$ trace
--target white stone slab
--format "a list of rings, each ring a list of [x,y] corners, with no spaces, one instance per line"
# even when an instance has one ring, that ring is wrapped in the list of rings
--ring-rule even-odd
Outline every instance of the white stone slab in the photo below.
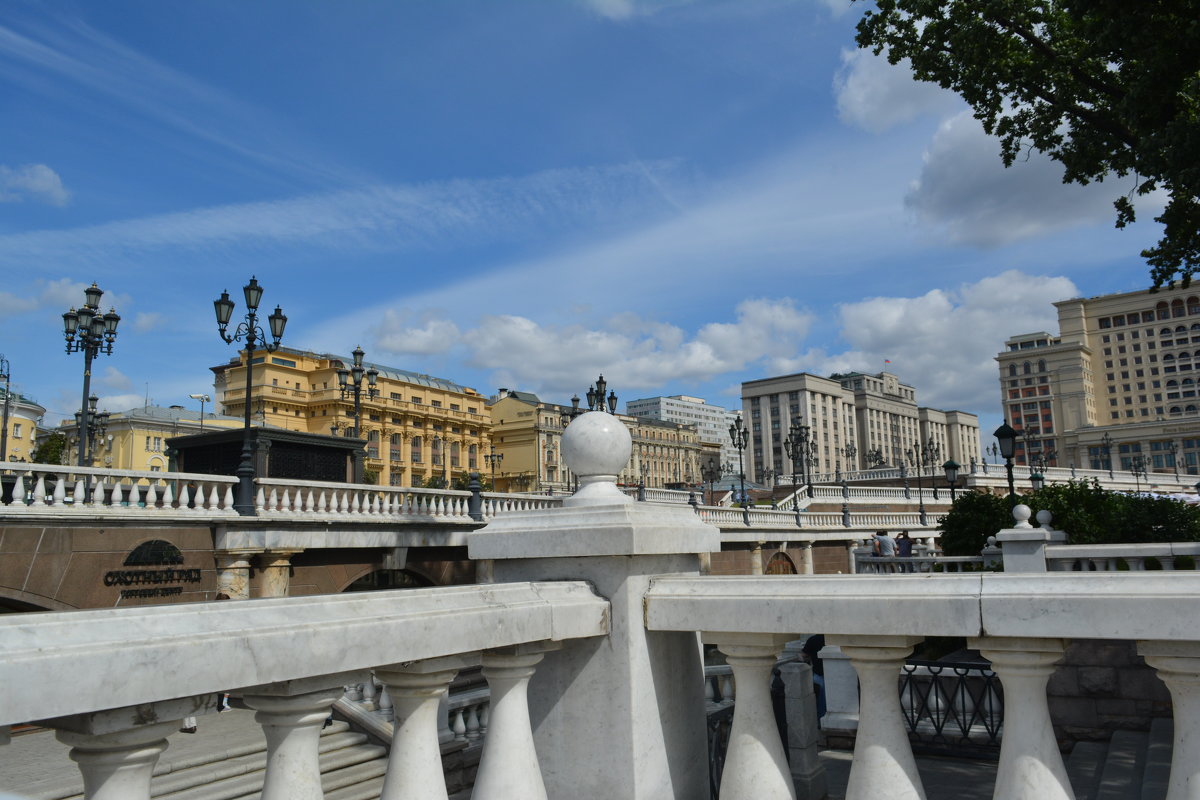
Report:
[[[589,506],[578,508],[567,507],[504,515],[468,536],[468,553],[472,559],[566,558],[584,556],[639,555],[715,552],[720,550],[720,533],[718,529],[701,521],[690,508],[661,504],[631,503]]]
[[[815,631],[836,632],[840,634],[970,636],[980,632],[979,596],[981,583],[978,575],[916,575],[891,577],[849,576],[707,576],[696,578],[663,577],[652,580],[646,599],[646,625],[653,630],[733,631],[797,634]]]
[[[15,615],[0,618],[0,725],[122,707],[282,681],[289,681],[535,641],[597,636],[608,633],[609,605],[584,582],[498,584],[245,601]]]
[[[427,523],[392,522],[388,527],[385,520],[360,527],[344,527],[331,524],[312,526],[273,527],[218,525],[214,535],[215,550],[300,550],[346,548],[380,548],[462,546],[467,543],[468,531],[448,526],[438,526]]]

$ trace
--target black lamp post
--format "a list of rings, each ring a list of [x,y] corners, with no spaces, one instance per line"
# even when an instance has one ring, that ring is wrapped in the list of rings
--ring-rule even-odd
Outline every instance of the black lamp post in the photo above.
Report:
[[[701,476],[703,481],[708,484],[707,500],[706,505],[712,505],[713,483],[721,478],[722,473],[718,464],[716,461],[711,460],[701,467]]]
[[[744,507],[746,500],[745,484],[744,461],[743,452],[749,441],[749,432],[744,426],[743,419],[739,415],[729,427],[729,433],[733,446],[738,450],[739,462],[740,499]]]
[[[795,423],[791,428],[787,437],[785,437],[783,444],[785,452],[791,461],[793,484],[793,493],[799,485],[799,473],[803,472],[802,455],[799,438],[799,423]]]
[[[1168,443],[1166,448],[1170,455],[1176,481],[1179,481],[1178,461],[1177,463],[1178,444],[1173,440]]]
[[[354,406],[354,419],[353,436],[359,439],[363,438],[363,427],[361,423],[362,410],[361,405],[363,391],[362,382],[365,374],[368,384],[366,392],[368,400],[376,398],[379,393],[376,387],[378,372],[374,367],[364,370],[363,358],[366,353],[357,345],[352,354],[352,366],[348,369],[344,367],[337,370],[340,392],[343,399],[353,398]],[[355,458],[354,483],[361,483],[363,478],[363,464],[361,458]]]
[[[589,410],[607,412],[615,415],[618,399],[614,392],[609,391],[606,399],[605,394],[607,384],[601,373],[595,384],[590,388],[586,394]]]
[[[919,517],[922,525],[927,524],[927,513],[923,503],[922,462],[921,445],[917,442],[910,448],[906,449],[904,455],[909,465],[916,467],[919,498]]]
[[[75,412],[75,416],[80,450],[86,452],[89,465],[93,458],[97,440],[102,442],[106,434],[110,415],[108,411],[97,413],[98,399],[94,394],[89,397],[84,409],[79,412]],[[82,432],[82,423],[85,412],[92,421],[89,425],[86,435]]]
[[[1139,455],[1131,459],[1129,470],[1135,478],[1135,491],[1140,492],[1140,479],[1148,479],[1146,461],[1143,456]]]
[[[493,445],[490,445],[490,452],[483,457],[489,464],[491,472],[491,485],[492,491],[496,491],[495,476],[496,465],[502,462],[504,457],[504,453],[498,453]]]
[[[236,471],[239,480],[235,499],[234,508],[240,515],[255,516],[254,493],[254,481],[255,475],[254,450],[251,428],[251,403],[253,355],[258,344],[269,353],[277,350],[288,320],[278,305],[268,319],[273,342],[267,343],[263,329],[258,326],[257,310],[264,290],[253,276],[243,290],[247,311],[244,321],[238,324],[233,335],[228,335],[227,330],[235,305],[225,290],[214,303],[219,335],[227,344],[245,339],[246,345],[246,383],[244,401],[244,429],[241,459]]]
[[[955,500],[955,493],[960,465],[950,458],[942,465],[951,494],[951,503],[954,504]]]
[[[85,292],[85,303],[77,310],[73,308],[63,314],[66,353],[83,352],[85,361],[83,388],[79,426],[80,446],[77,459],[78,466],[86,466],[89,462],[89,453],[84,450],[89,439],[90,418],[86,410],[90,393],[91,366],[94,358],[100,354],[111,355],[120,317],[113,308],[106,314],[100,314],[100,300],[104,292],[94,283]]]
[[[1100,446],[1105,455],[1105,459],[1110,477],[1110,479],[1114,479],[1113,466],[1111,456],[1111,449],[1112,441],[1110,435],[1106,432],[1102,438]]]
[[[857,470],[857,465],[855,458],[857,451],[856,446],[852,443],[847,443],[840,453],[846,458],[845,472],[849,473]],[[839,475],[837,480],[841,481],[841,475]],[[839,461],[839,472],[841,472],[840,465],[840,458]]]
[[[1010,505],[1014,507],[1017,503],[1013,471],[1013,456],[1017,433],[1010,425],[1004,423],[993,432],[999,449],[999,454],[1005,461],[1009,490]]]
[[[11,392],[10,387],[11,368],[10,362],[0,353],[0,377],[4,382],[4,390],[2,420],[0,431],[0,463],[7,462],[7,447]]]

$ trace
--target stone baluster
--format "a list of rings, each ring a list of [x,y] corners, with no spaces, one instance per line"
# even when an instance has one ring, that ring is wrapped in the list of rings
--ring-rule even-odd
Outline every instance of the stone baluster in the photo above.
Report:
[[[148,484],[145,496],[145,507],[149,509],[154,509],[158,507],[158,484],[157,480],[151,479]]]
[[[1047,684],[1057,662],[1063,656],[1065,644],[1061,639],[1038,639],[986,637],[968,639],[968,646],[977,650],[991,662],[991,668],[1000,679],[1004,694],[1004,730],[994,796],[995,800],[1075,800],[1051,723],[1046,693]]]
[[[1200,794],[1200,641],[1144,641],[1138,643],[1138,651],[1156,671],[1171,693],[1174,719],[1174,737],[1170,776],[1166,800],[1195,800]]]
[[[164,487],[163,494],[163,509],[174,509],[175,497],[175,481],[167,481]]]
[[[827,635],[826,644],[839,647],[858,673],[859,693],[859,715],[852,766],[846,793],[846,800],[923,800],[925,795],[908,738],[897,689],[897,679],[904,661],[921,638],[908,636]],[[829,668],[826,661],[826,675],[828,691]]]
[[[471,662],[465,657],[448,657],[376,669],[375,673],[385,685],[394,705],[395,721],[387,772],[379,800],[448,800],[440,753],[438,709],[441,697],[447,693],[449,684],[459,670]]]
[[[208,510],[217,510],[220,508],[221,496],[219,492],[220,485],[214,482],[211,487],[207,506]]]
[[[256,511],[260,513],[265,510],[266,504],[264,488],[260,485],[256,493],[255,500]]]
[[[313,490],[310,488],[307,493],[306,496],[303,510],[309,513],[317,512],[316,499]]]
[[[1175,561],[1174,556],[1170,555],[1158,556],[1163,571],[1173,571],[1175,568]]]
[[[159,756],[167,747],[166,735],[178,729],[180,721],[176,720],[107,733],[93,734],[59,730],[56,735],[59,741],[71,747],[69,757],[78,764],[84,783],[84,800],[149,800],[151,777]]]
[[[353,494],[350,510],[352,514],[356,515],[360,514],[362,510],[361,493],[356,490],[352,490],[352,496]]]
[[[114,480],[113,487],[109,503],[109,507],[118,508],[124,504],[124,486],[119,478]],[[61,480],[56,490],[56,504],[58,501],[57,495],[58,490],[61,486]]]
[[[255,710],[255,720],[262,726],[267,743],[266,773],[261,796],[262,800],[323,800],[318,752],[321,730],[333,704],[343,692],[343,682],[337,679],[316,678],[248,690],[242,695],[246,705]],[[335,685],[314,689],[314,685],[331,682]]]
[[[370,676],[363,684],[362,689],[363,690],[362,705],[363,709],[369,711],[374,711],[377,707],[378,688],[374,676]]]
[[[859,540],[851,540],[846,543],[847,563],[847,574],[857,574],[857,569],[856,556],[855,551],[859,544]]]
[[[490,726],[490,716],[491,702],[485,701],[479,705],[478,716],[480,727],[479,733],[481,737],[486,736]]]
[[[451,712],[449,706],[449,694],[448,692],[440,698],[438,712],[439,728],[439,743],[444,744],[456,740],[456,735],[453,728],[457,712]]]
[[[178,508],[183,511],[186,511],[190,503],[191,495],[191,491],[189,486],[185,481],[179,485],[179,499]]]
[[[385,687],[379,691],[378,698],[378,706],[377,713],[383,718],[390,721],[395,719],[394,709],[389,692]]]
[[[233,485],[228,483],[224,485],[224,492],[222,502],[222,509],[228,510],[232,509],[235,501],[233,489]]]
[[[464,716],[464,712],[462,708],[458,708],[453,711],[453,717],[450,727],[454,740],[466,741],[466,726]]]
[[[291,513],[293,510],[290,490],[288,488],[284,487],[281,494],[280,503],[280,511],[283,513]]]
[[[738,688],[738,694],[720,788],[720,796],[726,800],[794,800],[796,796],[784,749],[774,717],[770,687],[773,669],[779,653],[790,637],[776,634],[753,634],[721,633],[705,635],[705,641],[715,643],[726,656]]]
[[[338,509],[339,513],[344,514],[348,513],[351,507],[350,500],[350,490],[343,490],[339,495]]]
[[[800,574],[814,574],[813,547],[813,542],[799,542],[800,552],[800,559],[799,570]]]
[[[33,505],[46,505],[45,473],[38,472],[32,495]]]
[[[278,502],[278,492],[276,487],[272,486],[270,489],[266,511],[277,511],[279,507]]]
[[[26,477],[32,474],[29,472],[15,471],[15,480],[12,493],[12,505],[20,505],[22,506],[26,504],[26,490],[25,485]]]
[[[53,505],[60,506],[64,505],[66,496],[66,492],[67,474],[58,474],[53,494]]]
[[[131,482],[128,497],[128,503],[130,507],[140,507],[142,503],[141,486],[138,478],[131,479]]]
[[[260,555],[261,571],[261,597],[284,597],[289,596],[291,570],[290,559],[300,550],[273,550]]]
[[[474,800],[506,800],[511,797],[526,800],[546,800],[547,796],[536,752],[530,720],[528,700],[528,684],[546,648],[539,645],[529,645],[485,652],[482,657],[482,673],[489,683],[494,710],[491,724],[493,729],[485,743],[479,766],[473,796]],[[475,730],[472,738],[471,724],[467,725],[467,739],[479,739],[478,720],[473,707],[469,715],[475,718]]]

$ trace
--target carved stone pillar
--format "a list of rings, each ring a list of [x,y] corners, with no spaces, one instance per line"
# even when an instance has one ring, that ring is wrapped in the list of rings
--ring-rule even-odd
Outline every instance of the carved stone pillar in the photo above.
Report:
[[[1075,800],[1051,723],[1046,694],[1046,688],[1056,662],[1062,658],[1065,645],[1061,639],[1035,639],[996,637],[968,638],[968,646],[977,650],[991,662],[991,668],[1001,680],[1004,693],[1004,730],[994,796],[995,800]]]
[[[344,683],[339,681],[329,687],[297,694],[268,694],[251,691],[243,695],[244,703],[256,711],[255,720],[262,726],[267,742],[267,761],[262,800],[323,800],[318,752],[321,730],[333,704],[343,693]]]
[[[763,575],[763,542],[756,542],[751,550],[750,567],[750,574],[755,575]]]
[[[487,679],[491,692],[491,713],[488,733],[479,765],[472,798],[476,800],[506,800],[511,797],[526,800],[546,800],[547,796],[533,739],[528,706],[528,685],[537,665],[543,658],[543,646],[530,645],[485,652],[482,659],[482,674]]]
[[[846,793],[846,800],[924,800],[925,796],[910,745],[899,699],[898,678],[903,663],[921,637],[904,636],[826,635],[827,644],[839,647],[850,660],[858,675],[859,691],[859,719],[852,766]]]
[[[78,764],[83,778],[85,800],[148,800],[150,796],[150,783],[154,767],[160,755],[168,746],[166,735],[179,729],[179,719],[116,732],[92,735],[61,730],[56,734],[59,741],[71,747],[69,757]]]
[[[786,635],[719,633],[706,635],[704,640],[716,644],[725,655],[732,670],[737,693],[733,722],[720,787],[720,796],[726,800],[795,800],[796,795],[783,745],[775,719],[770,689],[772,674],[778,655],[790,637]]]
[[[1174,739],[1170,778],[1166,800],[1193,800],[1200,795],[1200,642],[1145,641],[1138,644],[1138,651],[1156,671],[1171,692],[1174,718]]]
[[[439,739],[439,704],[458,671],[469,662],[470,655],[463,655],[375,669],[375,674],[383,683],[393,703],[395,717],[393,738],[385,780],[379,800],[447,800],[448,796],[442,766]]]
[[[800,574],[805,574],[809,575],[814,574],[813,547],[813,542],[799,542],[800,552],[800,559],[799,570]]]
[[[251,558],[257,551],[225,551],[216,553],[217,569],[217,593],[223,593],[231,599],[248,599],[250,595],[249,591],[250,585]]]
[[[300,550],[272,550],[259,556],[259,562],[261,566],[260,597],[285,597],[289,595],[291,571],[291,558]]]

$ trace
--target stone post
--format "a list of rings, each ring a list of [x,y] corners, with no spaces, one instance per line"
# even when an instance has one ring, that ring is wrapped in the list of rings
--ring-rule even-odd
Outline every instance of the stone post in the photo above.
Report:
[[[265,597],[285,597],[289,595],[291,571],[291,558],[300,550],[272,550],[259,556],[261,567],[261,589],[260,596]]]
[[[1165,800],[1194,800],[1200,788],[1200,642],[1158,641],[1146,641],[1138,643],[1138,651],[1156,671],[1171,692],[1174,721],[1174,741],[1168,790]]]
[[[231,599],[249,599],[250,574],[251,566],[250,559],[257,551],[224,551],[216,553],[217,569],[217,592],[225,594]]]
[[[800,574],[804,574],[809,575],[814,574],[813,543],[810,541],[799,543],[800,551],[800,562],[799,567]]]
[[[1013,508],[1012,513],[1016,522],[1013,528],[1000,530],[995,536],[1003,551],[1003,565],[1006,573],[1033,572],[1047,572],[1046,544],[1064,544],[1067,538],[1064,532],[1056,531],[1049,527],[1051,518],[1048,511],[1039,512],[1038,519],[1044,525],[1040,528],[1034,528],[1028,521],[1032,513],[1030,508],[1022,503]]]
[[[562,437],[563,460],[579,480],[579,490],[558,508],[503,515],[468,537],[470,559],[493,559],[496,582],[585,579],[611,602],[611,634],[605,639],[577,641],[547,655],[530,682],[530,718],[548,799],[619,798],[623,800],[691,800],[708,795],[708,768],[701,650],[697,633],[646,631],[642,601],[653,576],[699,574],[699,554],[720,551],[719,530],[701,521],[688,506],[633,502],[617,489],[615,479],[627,465],[632,448],[628,431],[616,416],[592,411],[575,418]],[[585,730],[603,731],[600,737],[586,735]]]

